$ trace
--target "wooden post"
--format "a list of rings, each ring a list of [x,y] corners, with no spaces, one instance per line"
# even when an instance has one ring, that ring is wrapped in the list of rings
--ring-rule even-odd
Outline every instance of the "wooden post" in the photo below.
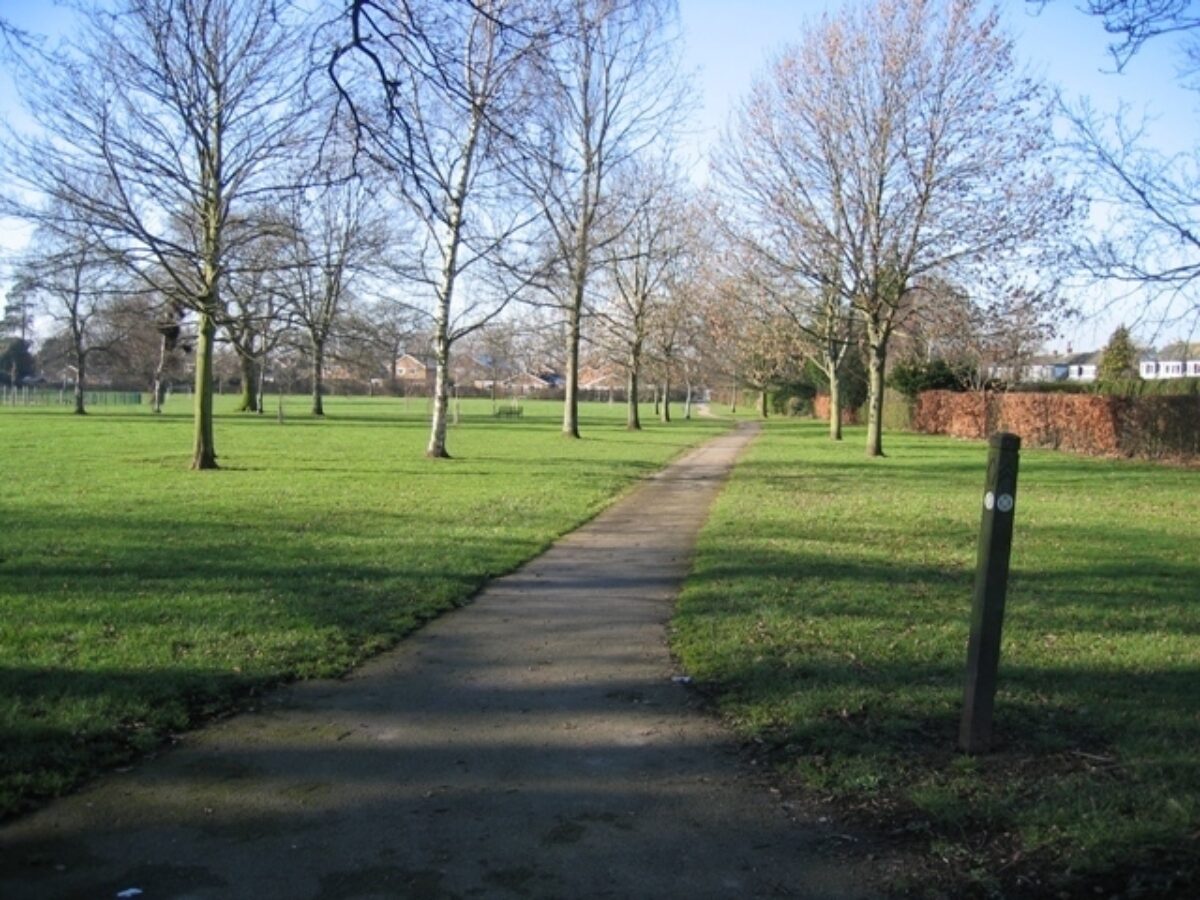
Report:
[[[990,440],[967,661],[967,673],[964,706],[960,729],[959,748],[968,753],[984,753],[990,748],[993,710],[1013,531],[1020,438],[1015,434],[998,433]]]

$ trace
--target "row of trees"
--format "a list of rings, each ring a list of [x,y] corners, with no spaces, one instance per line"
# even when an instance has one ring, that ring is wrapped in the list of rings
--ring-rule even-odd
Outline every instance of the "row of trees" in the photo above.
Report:
[[[452,352],[463,340],[503,320],[518,299],[563,334],[564,435],[577,437],[581,343],[588,338],[625,366],[633,398],[648,349],[669,378],[728,377],[763,392],[815,364],[832,393],[831,435],[840,439],[840,390],[848,365],[865,355],[869,388],[867,453],[881,455],[884,374],[897,341],[970,348],[979,357],[1028,352],[1063,313],[1056,282],[1081,206],[1063,175],[1051,126],[1054,98],[1022,72],[995,8],[979,0],[882,0],[827,15],[778,52],[740,106],[714,156],[711,192],[701,198],[672,165],[670,147],[691,103],[678,71],[678,17],[672,0],[362,0],[311,9],[264,0],[115,0],[87,5],[78,34],[50,50],[8,30],[8,44],[32,128],[6,131],[0,159],[9,185],[3,208],[39,226],[16,293],[53,298],[73,341],[80,383],[88,353],[123,339],[109,327],[84,340],[101,307],[142,309],[161,334],[159,375],[180,342],[194,348],[196,397],[193,468],[216,466],[212,427],[213,348],[219,336],[237,350],[249,409],[270,355],[301,334],[313,366],[314,412],[321,413],[320,377],[327,350],[350,325],[347,304],[375,298],[427,320],[437,373],[428,455],[445,457]],[[1149,204],[1149,182],[1126,177],[1128,190]],[[1132,50],[1149,34],[1122,20]],[[1117,27],[1120,2],[1095,8]]]
[[[430,314],[438,373],[428,455],[445,456],[449,359],[453,344],[495,319],[520,292],[562,311],[567,323],[565,433],[576,437],[579,349],[600,255],[625,229],[612,181],[659,145],[684,108],[672,89],[675,11],[666,0],[428,0],[403,4],[355,2],[341,10],[319,5],[313,14],[267,0],[155,0],[90,5],[78,33],[51,51],[26,44],[16,58],[21,95],[35,128],[5,135],[2,164],[10,186],[4,210],[38,224],[39,261],[29,289],[63,293],[44,273],[61,272],[59,247],[81,252],[91,270],[120,272],[117,282],[86,277],[79,296],[81,321],[94,298],[138,291],[157,299],[166,339],[184,312],[194,321],[196,398],[193,468],[216,466],[212,426],[212,358],[220,329],[246,362],[246,385],[269,352],[281,308],[309,334],[316,367],[353,272],[390,282],[393,296]]]

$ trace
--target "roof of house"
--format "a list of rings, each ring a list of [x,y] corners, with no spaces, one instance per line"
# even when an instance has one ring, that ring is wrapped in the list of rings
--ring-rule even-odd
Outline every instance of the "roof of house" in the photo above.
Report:
[[[1026,365],[1031,366],[1051,366],[1060,363],[1060,357],[1053,354],[1040,354],[1032,357],[1027,361]]]
[[[405,352],[398,358],[403,359],[410,359],[420,363],[426,368],[430,368],[436,366],[436,359],[432,354],[426,353],[417,353]]]
[[[1200,360],[1200,343],[1178,341],[1166,346],[1152,356],[1146,358],[1162,361],[1181,361]]]

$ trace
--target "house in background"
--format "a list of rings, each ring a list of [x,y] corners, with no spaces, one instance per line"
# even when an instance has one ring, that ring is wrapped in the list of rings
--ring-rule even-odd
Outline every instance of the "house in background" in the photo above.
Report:
[[[591,391],[608,393],[625,390],[627,386],[627,377],[623,369],[611,363],[605,363],[594,366],[581,366],[579,373],[579,389],[583,391]]]
[[[1102,350],[1084,353],[1071,353],[1069,347],[1066,355],[1041,355],[1032,358],[1017,368],[1016,381],[1021,383],[1072,382],[1088,383],[1096,381],[1104,354]],[[1200,379],[1200,344],[1179,342],[1157,351],[1143,352],[1138,359],[1139,374],[1143,379],[1150,380],[1192,377]],[[988,369],[989,377],[1012,381],[1013,366],[993,366]]]
[[[1054,379],[1081,382],[1092,382],[1096,380],[1100,363],[1103,357],[1103,351],[1072,354],[1059,361],[1054,368],[1058,371],[1060,366],[1065,367],[1065,374]]]
[[[460,388],[473,388],[479,390],[489,390],[495,385],[500,385],[509,371],[507,367],[487,357],[479,357],[469,354],[453,356],[451,364],[451,378],[453,383]]]
[[[1139,361],[1139,373],[1143,379],[1152,380],[1191,377],[1200,379],[1200,345],[1180,342],[1164,347],[1161,351],[1144,354]]]
[[[1050,382],[1065,379],[1066,369],[1057,356],[1043,354],[1032,357],[1021,363],[990,364],[987,368],[987,379],[998,379],[1006,382],[1021,383],[1035,383]]]
[[[538,375],[527,372],[521,372],[501,382],[501,386],[506,394],[519,395],[528,395],[553,389],[551,382]]]
[[[417,355],[405,353],[396,360],[394,373],[396,381],[408,392],[417,393],[432,393],[435,384],[436,370],[436,363],[432,355]]]
[[[1071,381],[1080,382],[1095,382],[1103,352],[1072,353],[1069,347],[1066,355],[1046,354],[1035,356],[1018,366],[1008,365],[996,365],[988,367],[988,377],[1028,384]]]

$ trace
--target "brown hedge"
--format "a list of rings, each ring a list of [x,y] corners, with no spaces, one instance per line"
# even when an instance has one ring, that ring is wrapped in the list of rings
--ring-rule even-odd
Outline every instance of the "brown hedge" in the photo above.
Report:
[[[813,417],[819,420],[829,421],[830,413],[830,396],[818,393],[813,399]],[[843,425],[855,425],[860,424],[860,415],[858,409],[849,409],[844,407],[841,411]]]
[[[1194,458],[1200,455],[1200,396],[1173,396],[1117,397],[1082,394],[1021,393],[957,393],[945,391],[925,391],[918,397],[913,418],[914,430],[980,440],[1000,430],[1019,434],[1026,446],[1060,449],[1091,455],[1154,458]]]

